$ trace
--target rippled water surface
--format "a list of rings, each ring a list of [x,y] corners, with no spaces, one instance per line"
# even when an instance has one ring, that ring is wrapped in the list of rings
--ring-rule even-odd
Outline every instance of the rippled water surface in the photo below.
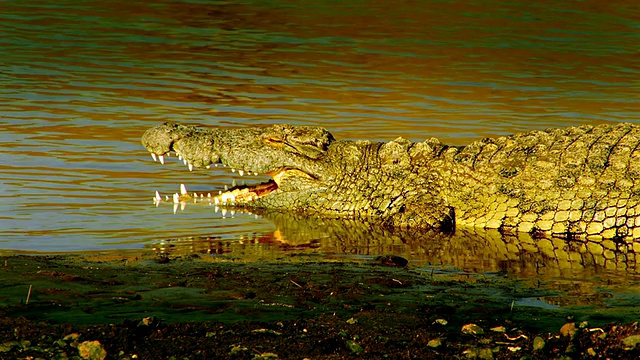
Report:
[[[167,120],[218,126],[239,127],[280,122],[327,126],[337,138],[391,140],[400,135],[415,141],[435,136],[457,146],[482,137],[550,127],[640,120],[640,3],[588,1],[533,2],[465,1],[215,1],[161,0],[148,2],[9,0],[0,3],[0,249],[50,251],[100,250],[150,247],[169,238],[204,236],[236,243],[287,243],[271,221],[246,214],[214,214],[211,208],[192,206],[174,215],[171,205],[154,207],[151,200],[153,192],[174,193],[183,182],[193,190],[218,188],[231,183],[231,174],[225,170],[189,172],[175,161],[164,166],[154,163],[138,141],[145,129]],[[335,252],[371,254],[394,250],[356,250],[337,247]],[[224,245],[216,245],[214,251],[225,252]]]

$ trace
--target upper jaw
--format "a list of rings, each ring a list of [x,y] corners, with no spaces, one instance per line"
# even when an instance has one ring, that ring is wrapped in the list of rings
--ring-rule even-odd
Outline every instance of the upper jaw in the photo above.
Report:
[[[170,157],[173,149],[177,158],[192,171],[196,168],[203,168],[210,169],[212,165],[216,167],[220,165],[230,168],[233,173],[238,173],[242,178],[245,174],[258,176],[260,173],[256,170],[242,168],[245,164],[225,161],[226,159],[212,153],[208,157],[194,158],[188,158],[183,155],[184,149],[178,146],[170,146],[166,153],[158,154],[149,149],[151,156],[154,161],[158,161],[163,165],[165,162],[165,157]],[[311,180],[317,179],[313,175],[309,174],[302,170],[293,167],[282,166],[268,170],[262,172],[269,176],[280,186],[283,180],[293,177]],[[180,145],[180,142],[175,143]]]

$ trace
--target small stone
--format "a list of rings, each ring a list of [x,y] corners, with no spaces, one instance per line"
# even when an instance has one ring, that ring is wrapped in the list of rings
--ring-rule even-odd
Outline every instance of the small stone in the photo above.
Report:
[[[104,360],[107,355],[106,351],[102,345],[99,341],[84,341],[78,345],[78,349],[80,357],[84,359],[95,360]]]
[[[138,324],[138,327],[147,326],[149,326],[148,327],[157,325],[159,321],[158,320],[155,316],[150,316],[152,317],[146,317],[141,320]]]
[[[567,323],[561,327],[560,332],[561,335],[567,337],[573,338],[577,330],[575,326],[575,323]]]
[[[346,343],[351,352],[356,354],[362,352],[363,350],[362,346],[360,345],[355,341],[351,340],[347,340]]]
[[[349,318],[349,319],[345,321],[349,324],[355,324],[359,321],[358,320],[353,318]]]
[[[439,338],[435,338],[437,339],[433,339],[428,342],[427,345],[428,346],[432,348],[436,348],[442,345],[442,340]]]
[[[506,327],[504,326],[497,326],[490,329],[490,330],[494,332],[498,332],[502,333],[506,332]]]
[[[621,343],[625,346],[625,350],[631,350],[635,349],[635,348],[640,341],[640,335],[632,335],[622,339]]]
[[[533,350],[536,351],[542,350],[545,346],[545,342],[544,339],[538,336],[534,338],[533,343]]]
[[[476,324],[467,324],[463,326],[461,331],[465,334],[479,335],[484,334],[484,330],[479,326]]]
[[[437,319],[433,322],[441,325],[447,325],[448,323],[449,322],[445,319],[440,318],[438,319]]]
[[[592,356],[596,356],[597,353],[596,352],[593,348],[588,348],[587,351],[588,355]]]

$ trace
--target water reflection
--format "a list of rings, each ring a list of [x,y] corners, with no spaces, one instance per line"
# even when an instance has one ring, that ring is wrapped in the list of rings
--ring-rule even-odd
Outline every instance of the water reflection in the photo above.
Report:
[[[234,240],[224,239],[217,235],[195,231],[191,236],[165,239],[148,245],[162,258],[178,258],[195,254],[204,255],[207,261],[246,261],[267,260],[313,262],[316,255],[321,255],[322,261],[358,261],[371,264],[377,256],[394,254],[410,259],[409,271],[430,274],[432,282],[437,282],[440,276],[457,279],[463,284],[481,281],[478,277],[488,277],[487,281],[495,287],[502,279],[517,280],[521,284],[512,289],[515,306],[553,308],[571,306],[589,306],[600,309],[607,308],[612,313],[635,307],[640,298],[639,243],[626,243],[578,241],[569,241],[562,239],[534,239],[524,233],[519,236],[503,236],[497,231],[472,231],[459,229],[453,234],[431,232],[391,230],[360,222],[307,218],[278,213],[262,213],[277,226],[275,231],[247,233]]]
[[[540,280],[561,279],[583,279],[597,277],[617,283],[633,279],[640,280],[640,243],[604,241],[600,242],[569,240],[550,238],[533,238],[528,234],[513,236],[503,235],[494,230],[458,229],[452,234],[420,230],[403,230],[382,228],[378,225],[358,221],[310,218],[281,213],[260,213],[275,224],[276,230],[270,232],[245,234],[237,240],[222,239],[215,235],[201,233],[187,237],[166,239],[153,245],[157,252],[170,255],[207,254],[223,255],[227,258],[235,258],[249,260],[281,258],[285,254],[321,254],[331,256],[349,255],[365,259],[392,254],[406,257],[412,261],[412,266],[437,266],[454,268],[465,272],[482,273],[506,273],[519,278],[534,278]]]

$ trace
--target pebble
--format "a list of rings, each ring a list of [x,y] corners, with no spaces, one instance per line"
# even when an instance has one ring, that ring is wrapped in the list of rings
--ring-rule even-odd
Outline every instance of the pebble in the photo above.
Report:
[[[448,323],[449,322],[445,319],[439,318],[434,321],[434,324],[447,325]]]
[[[542,350],[545,346],[545,342],[544,339],[538,336],[534,338],[533,343],[533,350],[536,351]]]
[[[346,343],[348,347],[352,352],[356,354],[361,352],[364,350],[362,346],[360,345],[355,341],[351,340],[347,340]]]
[[[575,324],[576,323],[567,323],[560,328],[560,333],[562,336],[569,337],[573,338],[577,330]]]
[[[635,348],[640,341],[640,335],[633,335],[626,337],[621,340],[622,345],[624,345],[626,351],[627,350],[631,350],[635,349]]]
[[[479,335],[484,334],[484,330],[479,326],[476,324],[471,323],[473,324],[469,324],[463,325],[461,331],[465,334]]]
[[[107,357],[107,352],[99,341],[84,341],[78,345],[78,349],[80,357],[84,359],[95,360],[103,360]]]
[[[442,345],[442,339],[438,338],[430,340],[427,344],[427,346],[432,348],[436,348]]]

